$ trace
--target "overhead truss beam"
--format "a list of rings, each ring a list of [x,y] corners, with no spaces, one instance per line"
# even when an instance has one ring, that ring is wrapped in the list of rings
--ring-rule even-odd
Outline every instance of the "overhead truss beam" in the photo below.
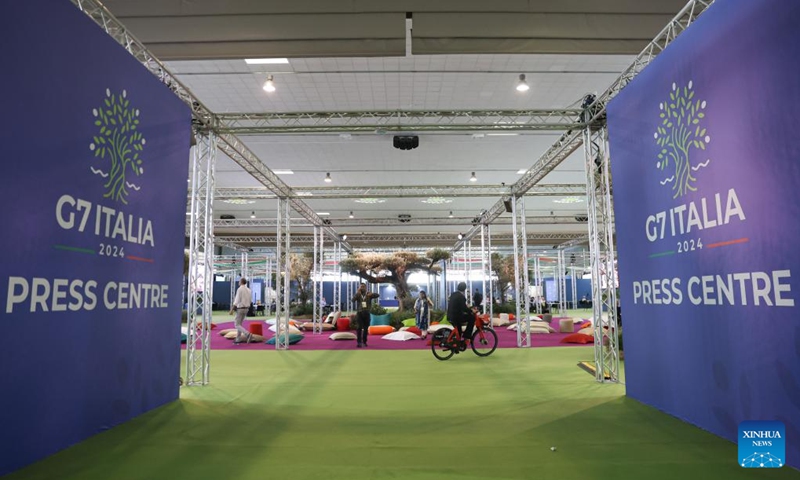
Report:
[[[412,244],[417,244],[426,242],[439,244],[445,242],[449,244],[452,240],[453,235],[431,233],[413,234],[374,234],[364,233],[347,235],[348,242],[352,244],[364,243],[401,245],[405,243]],[[271,245],[276,243],[277,239],[275,235],[249,235],[241,236],[232,235],[228,236],[216,236],[214,241],[218,244],[223,243],[237,245],[246,249],[248,244],[266,244]],[[526,236],[528,241],[538,241],[557,242],[586,237],[585,233],[534,233],[528,232]],[[313,234],[303,234],[301,235],[292,235],[292,245],[313,245]],[[492,244],[496,245],[511,242],[514,237],[510,234],[502,234],[492,233]]]
[[[294,187],[292,194],[298,198],[331,199],[345,199],[370,197],[375,198],[409,198],[440,197],[448,198],[461,197],[501,197],[510,193],[510,187],[502,185],[478,185],[474,186],[460,185],[422,185],[416,186],[345,187]],[[215,199],[222,200],[244,199],[248,200],[271,199],[278,197],[268,189],[263,187],[244,187],[242,188],[218,188],[215,193]],[[549,184],[534,186],[526,192],[525,196],[585,196],[586,192],[584,184]]]
[[[355,218],[329,219],[331,225],[338,227],[366,227],[377,226],[394,227],[417,226],[423,225],[432,226],[470,226],[475,218],[469,217],[420,217],[401,220],[397,218]],[[219,229],[236,228],[253,228],[274,227],[278,224],[276,219],[237,219],[235,220],[214,220],[214,227]],[[525,222],[530,225],[535,224],[543,225],[558,224],[586,224],[587,218],[585,214],[578,215],[540,216],[527,216]],[[292,226],[309,227],[314,226],[305,219],[294,218],[290,220]],[[494,225],[511,225],[511,218],[503,218],[496,219]]]
[[[399,111],[314,112],[233,113],[219,114],[220,131],[238,135],[356,133],[368,134],[395,132],[433,133],[438,132],[485,132],[561,131],[583,127],[580,109],[558,109],[554,110],[451,110]]]

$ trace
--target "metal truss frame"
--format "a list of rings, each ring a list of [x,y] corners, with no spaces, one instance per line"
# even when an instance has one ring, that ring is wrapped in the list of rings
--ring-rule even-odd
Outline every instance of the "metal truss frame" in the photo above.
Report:
[[[391,218],[351,218],[329,219],[331,225],[347,228],[354,227],[368,227],[375,226],[394,227],[417,226],[421,225],[430,226],[440,226],[449,225],[464,226],[474,223],[475,217],[420,217],[407,219]],[[217,219],[213,221],[214,227],[220,229],[245,228],[259,228],[274,227],[278,224],[276,219],[244,219],[227,220]],[[530,225],[571,224],[585,224],[587,220],[576,220],[576,215],[555,215],[551,216],[531,216],[526,218],[526,223]],[[289,220],[293,227],[309,227],[314,226],[304,218],[293,218]],[[494,225],[507,225],[513,223],[508,217],[495,220]]]
[[[334,262],[335,260],[334,274],[336,278],[333,293],[333,306],[335,312],[341,311],[341,304],[342,300],[341,291],[341,282],[342,278],[341,263],[342,258],[341,255],[342,249],[341,242],[337,241],[334,244]]]
[[[472,293],[471,276],[472,255],[471,246],[471,241],[467,241],[464,254],[464,263],[465,269],[466,282],[468,286],[466,294],[467,305],[473,305]]]
[[[289,350],[289,304],[291,271],[289,258],[290,254],[291,240],[289,217],[289,203],[287,199],[280,199],[277,211],[278,218],[276,247],[277,251],[277,284],[283,283],[283,288],[276,288],[276,323],[275,346],[276,350]],[[281,272],[283,275],[281,281]]]
[[[429,233],[411,234],[400,234],[365,233],[363,234],[349,234],[347,239],[353,243],[388,244],[396,245],[404,243],[411,244],[440,244],[450,241],[454,235],[448,234]],[[247,248],[246,244],[274,244],[278,241],[275,235],[243,235],[241,236],[218,236],[214,238],[217,243],[223,242],[236,245],[240,248]],[[552,241],[556,242],[585,237],[584,233],[527,233],[527,241]],[[313,238],[309,235],[295,235],[293,239],[293,245],[313,245]],[[514,234],[492,234],[493,241],[501,243],[511,242]],[[356,246],[353,250],[360,250]]]
[[[538,296],[539,297],[535,303],[536,313],[541,314],[543,310],[543,306],[542,302],[545,298],[541,271],[540,260],[538,256],[533,257],[533,263],[534,285],[537,286]]]
[[[212,296],[208,291],[208,287],[213,285],[214,238],[212,229],[214,184],[216,152],[216,134],[196,134],[196,144],[192,149],[191,207],[188,285],[188,302],[190,306],[188,313],[186,352],[187,357],[185,385],[205,385],[209,383],[210,367],[210,334],[212,318]]]
[[[292,195],[298,198],[331,199],[345,199],[369,197],[374,198],[414,198],[437,197],[453,198],[462,197],[501,197],[510,193],[510,187],[502,185],[414,185],[401,187],[389,186],[359,187],[336,186],[332,187],[323,187],[315,186],[294,188]],[[216,200],[246,199],[253,200],[278,198],[267,187],[236,187],[234,188],[218,188],[214,195]],[[585,196],[585,186],[581,184],[544,184],[532,186],[524,195],[528,196]]]
[[[324,240],[324,235],[318,227],[314,228],[313,273],[313,315],[312,319],[313,323],[313,334],[322,334],[322,318],[323,314],[322,309],[323,285],[322,281],[323,275],[322,268],[324,265],[324,252],[323,248]]]
[[[380,134],[390,132],[417,132],[421,133],[452,132],[506,132],[567,130],[582,127],[580,109],[555,109],[551,110],[448,110],[399,111],[323,112],[219,113],[220,132],[240,135],[357,133],[366,134]]]
[[[613,227],[613,222],[610,214],[613,210],[610,179],[607,131],[605,127],[597,128],[587,127],[584,132],[585,162],[590,222],[590,256],[592,276],[593,318],[595,349],[596,381],[619,383],[618,320],[616,306],[616,266]]]
[[[530,347],[530,318],[529,311],[530,305],[527,251],[527,240],[524,198],[520,197],[512,201],[514,261],[515,272],[517,343],[517,347]]]
[[[494,317],[491,316],[492,310],[491,303],[487,294],[487,277],[489,282],[489,291],[491,291],[491,269],[490,265],[491,249],[491,241],[489,237],[489,227],[486,225],[481,225],[481,235],[480,239],[481,243],[481,269],[482,273],[481,292],[484,305],[489,304],[490,319]]]
[[[605,109],[608,102],[614,97],[681,33],[688,28],[715,0],[690,0],[683,8],[636,57],[632,63],[588,108],[589,114],[583,113],[584,124],[605,123]],[[512,185],[510,195],[517,197],[524,194],[531,188],[536,185],[571,154],[583,144],[583,127],[576,129],[569,129],[549,148],[519,180]],[[482,214],[481,223],[490,223],[506,211],[502,198]],[[477,226],[468,231],[461,242],[471,239],[480,232]],[[460,248],[458,242],[454,249]]]
[[[557,252],[557,266],[558,270],[556,278],[558,282],[559,312],[563,314],[567,308],[567,303],[566,296],[567,298],[566,283],[566,265],[564,253],[564,250],[559,248]]]

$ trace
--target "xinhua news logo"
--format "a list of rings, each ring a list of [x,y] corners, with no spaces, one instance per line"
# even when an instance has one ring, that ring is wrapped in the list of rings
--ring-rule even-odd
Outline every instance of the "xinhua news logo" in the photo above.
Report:
[[[746,421],[739,424],[738,439],[738,462],[742,468],[781,468],[785,463],[785,427],[782,422],[772,421]]]

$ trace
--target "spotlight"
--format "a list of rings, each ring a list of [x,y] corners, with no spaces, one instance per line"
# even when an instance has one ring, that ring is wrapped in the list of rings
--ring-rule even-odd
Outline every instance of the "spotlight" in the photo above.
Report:
[[[462,240],[463,238],[463,234],[459,233],[457,236],[458,240]]]
[[[472,182],[477,182],[477,178],[474,171],[472,174],[470,180]]]
[[[504,206],[507,213],[511,213],[513,212],[513,208],[512,201],[510,198],[506,198],[508,199],[503,199]]]
[[[528,91],[530,87],[529,86],[526,81],[526,77],[525,74],[520,74],[519,77],[519,81],[516,87],[516,90],[520,92],[524,92]]]
[[[345,234],[343,235],[342,236],[342,241],[346,241],[347,239],[347,235]]]
[[[269,75],[266,81],[263,86],[263,90],[269,93],[275,92],[276,88],[274,84],[273,77],[272,75]]]
[[[252,211],[250,217],[251,219],[255,219],[256,217],[255,213],[256,212]]]
[[[453,218],[454,217],[453,212],[454,211],[450,211],[449,214],[449,218]]]
[[[419,145],[419,140],[418,136],[393,136],[393,146],[398,149],[405,150],[416,149]]]
[[[330,174],[331,173],[327,173],[325,179],[323,180],[327,183],[331,183],[332,181]]]
[[[354,217],[353,211],[350,211],[349,216],[350,219],[353,219]]]

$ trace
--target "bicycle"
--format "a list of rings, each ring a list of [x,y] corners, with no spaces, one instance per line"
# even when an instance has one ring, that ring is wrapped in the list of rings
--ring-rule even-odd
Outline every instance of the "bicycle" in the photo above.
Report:
[[[462,335],[459,328],[453,328],[452,330],[444,329],[437,330],[434,334],[431,341],[431,347],[433,355],[438,359],[443,361],[449,359],[455,354],[466,350],[466,345],[462,340]],[[488,321],[476,315],[474,330],[470,343],[473,352],[478,356],[485,357],[491,354],[497,349],[498,339],[496,332],[491,327],[487,326]]]

